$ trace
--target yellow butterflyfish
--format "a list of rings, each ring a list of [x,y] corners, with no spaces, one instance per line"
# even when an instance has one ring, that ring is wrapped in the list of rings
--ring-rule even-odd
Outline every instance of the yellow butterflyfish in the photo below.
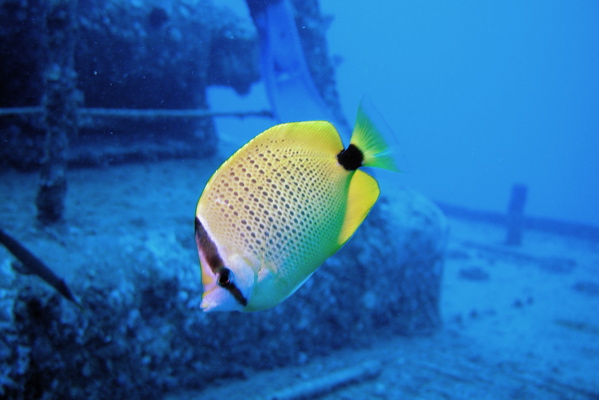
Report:
[[[210,178],[197,204],[195,224],[195,234],[201,266],[203,293],[201,307],[204,311],[256,311],[274,307],[295,292],[316,270],[328,258],[340,249],[350,238],[367,215],[379,196],[379,185],[373,177],[359,168],[363,166],[397,170],[386,140],[360,105],[349,146],[344,148],[340,135],[332,124],[326,121],[293,122],[277,125],[259,134],[233,154]]]

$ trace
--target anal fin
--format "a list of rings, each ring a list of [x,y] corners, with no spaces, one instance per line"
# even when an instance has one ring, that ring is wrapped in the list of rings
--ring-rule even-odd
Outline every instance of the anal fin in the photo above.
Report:
[[[378,198],[380,191],[377,181],[370,175],[360,170],[356,170],[350,182],[345,218],[338,238],[339,245],[342,245],[349,240],[363,221]]]

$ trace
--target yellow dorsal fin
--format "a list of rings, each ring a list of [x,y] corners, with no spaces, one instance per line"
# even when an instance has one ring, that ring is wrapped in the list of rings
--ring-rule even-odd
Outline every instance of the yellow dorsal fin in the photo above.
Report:
[[[343,245],[354,233],[358,227],[363,221],[378,198],[380,191],[377,181],[370,175],[360,170],[356,170],[350,182],[349,187],[347,205],[344,222],[338,238],[339,245]]]
[[[287,148],[300,147],[305,149],[309,148],[316,152],[335,155],[343,149],[343,145],[340,137],[336,129],[330,122],[324,121],[306,121],[302,122],[294,122],[277,125],[265,131],[250,141],[246,146],[249,147],[261,144],[267,142],[271,143],[275,140],[279,146]]]
[[[310,149],[311,152],[329,156],[338,154],[343,148],[343,144],[340,136],[334,125],[326,121],[307,121],[303,122],[293,122],[276,125],[264,131],[252,139],[233,154],[220,166],[217,172],[221,172],[226,170],[239,159],[244,157],[256,150],[256,148],[267,145],[276,148],[292,149],[297,148],[306,149]],[[205,186],[210,187],[218,176],[215,172]],[[196,213],[200,213],[200,202],[198,202]]]

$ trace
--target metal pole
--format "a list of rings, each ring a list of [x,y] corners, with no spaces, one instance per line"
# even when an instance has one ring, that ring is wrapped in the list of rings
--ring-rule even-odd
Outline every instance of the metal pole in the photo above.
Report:
[[[524,207],[526,202],[527,192],[527,186],[520,184],[515,184],[512,188],[510,200],[508,207],[507,220],[506,244],[511,245],[520,245],[522,241],[522,233],[524,225]]]
[[[44,17],[45,29],[45,50],[47,58],[47,64],[43,74],[44,93],[42,103],[46,133],[43,159],[40,174],[40,179],[36,201],[38,221],[44,225],[60,222],[64,219],[64,206],[67,189],[66,169],[69,138],[77,134],[78,125],[77,120],[78,96],[76,88],[76,79],[77,75],[74,68],[74,61],[76,21],[76,1],[68,0],[50,0],[47,4],[47,9]]]

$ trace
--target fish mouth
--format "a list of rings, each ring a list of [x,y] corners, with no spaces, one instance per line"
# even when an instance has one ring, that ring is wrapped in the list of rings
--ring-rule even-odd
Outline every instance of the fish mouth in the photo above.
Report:
[[[211,301],[204,296],[203,296],[202,300],[200,304],[200,308],[205,312],[209,312],[213,310],[217,305],[212,301]]]
[[[204,287],[204,291],[200,305],[200,308],[205,312],[220,311],[245,311],[245,306],[240,303],[233,293],[215,284],[208,287]]]

